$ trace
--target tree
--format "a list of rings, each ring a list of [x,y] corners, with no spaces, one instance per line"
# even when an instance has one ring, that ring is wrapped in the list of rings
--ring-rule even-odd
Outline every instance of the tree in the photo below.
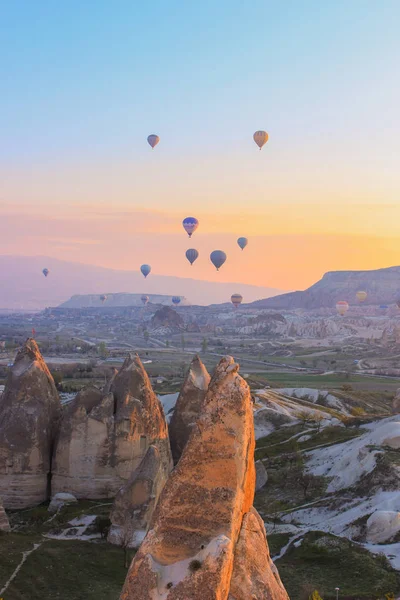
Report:
[[[206,338],[203,338],[202,343],[202,351],[204,354],[207,350],[208,346],[208,342]]]
[[[101,358],[103,359],[107,358],[108,354],[109,354],[105,343],[103,340],[99,345],[99,353]]]
[[[150,335],[149,337],[149,333],[147,329],[145,329],[143,333],[143,336],[146,342],[148,342]]]
[[[166,347],[169,348],[170,346],[170,344],[169,340],[166,340]]]
[[[185,348],[185,339],[183,333],[181,336],[181,343],[182,349],[184,352]]]
[[[313,413],[310,420],[315,425],[317,429],[317,433],[319,433],[321,429],[322,423],[323,419],[324,421],[324,416],[320,413],[316,412],[314,413]]]
[[[309,597],[309,600],[323,600],[320,595],[318,591],[316,590],[315,589]]]
[[[304,411],[299,411],[295,413],[295,417],[301,422],[303,430],[307,424],[311,421],[311,417],[310,412],[302,410]]]

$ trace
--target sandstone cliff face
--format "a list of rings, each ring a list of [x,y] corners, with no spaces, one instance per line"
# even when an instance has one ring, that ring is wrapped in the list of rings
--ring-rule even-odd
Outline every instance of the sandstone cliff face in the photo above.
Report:
[[[108,537],[108,541],[114,544],[132,548],[139,547],[145,535],[161,492],[167,480],[169,473],[169,468],[161,458],[159,451],[155,446],[150,446],[138,468],[127,483],[117,493],[110,516],[111,526]]]
[[[18,509],[36,505],[46,500],[48,496],[48,480],[50,472],[52,448],[59,423],[61,408],[59,397],[52,377],[34,340],[29,339],[18,353],[13,366],[8,375],[0,405],[0,496],[2,496],[5,508]]]
[[[75,400],[69,405],[64,416],[56,449],[53,467],[52,493],[69,492],[77,497],[98,498],[113,497],[121,487],[131,476],[145,455],[149,446],[153,444],[158,448],[161,460],[166,469],[170,469],[172,464],[167,427],[162,407],[154,393],[147,375],[140,360],[137,355],[129,355],[118,374],[108,383],[105,394],[95,388],[89,388],[79,393]]]
[[[169,427],[172,454],[175,463],[177,463],[187,442],[193,427],[200,415],[210,380],[210,377],[200,358],[197,355],[192,361],[178,398],[172,418]]]
[[[2,503],[2,499],[0,497],[0,531],[7,532],[11,530],[8,518],[6,514]]]
[[[266,536],[264,524],[256,510],[252,508],[243,518],[239,539],[236,546],[233,569],[228,600],[290,600],[280,579],[278,571],[270,557]]]
[[[203,412],[194,429],[178,464],[165,485],[152,520],[151,526],[129,570],[121,597],[122,600],[227,600],[232,586],[232,594],[236,593],[236,581],[241,577],[251,551],[248,536],[253,535],[248,528],[249,519],[258,518],[251,512],[255,485],[253,416],[250,392],[246,383],[237,373],[238,367],[230,356],[222,359],[215,372],[206,395]],[[261,567],[267,571],[261,574],[255,569],[247,573],[250,581],[246,582],[246,592],[253,590],[253,599],[288,600],[286,593],[271,569],[265,538],[256,541],[259,549],[265,541],[265,557]],[[260,578],[267,583],[263,587]]]

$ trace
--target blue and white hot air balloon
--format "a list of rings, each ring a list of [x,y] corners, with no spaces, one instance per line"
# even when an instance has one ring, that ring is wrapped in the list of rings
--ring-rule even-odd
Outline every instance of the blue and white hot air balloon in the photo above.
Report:
[[[218,271],[220,267],[224,264],[227,258],[227,256],[224,251],[218,250],[214,250],[210,255],[210,259],[211,261]]]
[[[151,270],[151,266],[147,264],[143,264],[140,268],[141,271],[145,278],[150,274]]]
[[[183,220],[182,224],[189,237],[190,238],[194,232],[195,232],[199,225],[199,221],[196,218],[192,217],[187,217]]]
[[[181,301],[181,298],[178,296],[173,296],[172,299],[172,303],[177,306]]]

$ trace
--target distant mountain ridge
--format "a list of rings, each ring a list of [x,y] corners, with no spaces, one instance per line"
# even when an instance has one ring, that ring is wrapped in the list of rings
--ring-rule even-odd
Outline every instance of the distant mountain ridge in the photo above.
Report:
[[[59,308],[79,308],[94,307],[111,308],[118,307],[143,306],[142,299],[142,294],[128,293],[111,293],[105,294],[107,297],[103,303],[99,294],[74,295],[68,300],[60,305]],[[172,295],[153,294],[149,294],[149,303],[155,304],[168,305],[172,305]],[[181,297],[181,301],[179,306],[186,306],[190,304],[185,297]]]
[[[358,304],[356,296],[357,291],[366,291],[368,295],[364,304],[368,305],[385,304],[394,304],[400,296],[400,265],[376,270],[362,271],[333,271],[325,273],[321,279],[304,291],[297,291],[278,295],[251,303],[250,307],[268,308],[281,310],[331,308],[340,300],[345,300],[350,304]]]
[[[66,261],[40,256],[29,257],[25,256],[4,256],[0,257],[0,309],[35,310],[57,306],[76,295],[130,293],[152,295],[181,296],[187,298],[189,303],[204,305],[224,302],[229,299],[232,293],[240,292],[247,301],[268,297],[281,291],[276,289],[235,283],[216,282],[151,274],[146,280],[139,271],[125,271]],[[41,270],[46,267],[51,272],[46,279]]]

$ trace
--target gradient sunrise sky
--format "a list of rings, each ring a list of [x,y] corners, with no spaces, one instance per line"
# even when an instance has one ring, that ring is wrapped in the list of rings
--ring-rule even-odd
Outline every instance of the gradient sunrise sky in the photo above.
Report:
[[[153,272],[218,281],[239,281],[284,289],[303,289],[329,270],[375,268],[400,264],[400,117],[400,38],[399,34],[400,6],[399,0],[293,0],[279,3],[266,0],[240,1],[101,1],[37,2],[16,0],[1,7],[0,70],[2,93],[0,99],[0,254],[43,255],[121,269],[137,269],[143,261],[152,264]],[[212,249],[225,249],[229,260],[217,274],[207,259]],[[180,222],[188,215],[198,217],[201,224],[192,241],[186,237]],[[260,153],[251,138],[256,129],[267,129],[271,139]],[[183,256],[188,247],[197,247],[201,256],[192,269]],[[158,133],[162,140],[153,152],[145,142],[149,133]],[[237,236],[249,236],[249,247],[242,253],[235,244]]]

